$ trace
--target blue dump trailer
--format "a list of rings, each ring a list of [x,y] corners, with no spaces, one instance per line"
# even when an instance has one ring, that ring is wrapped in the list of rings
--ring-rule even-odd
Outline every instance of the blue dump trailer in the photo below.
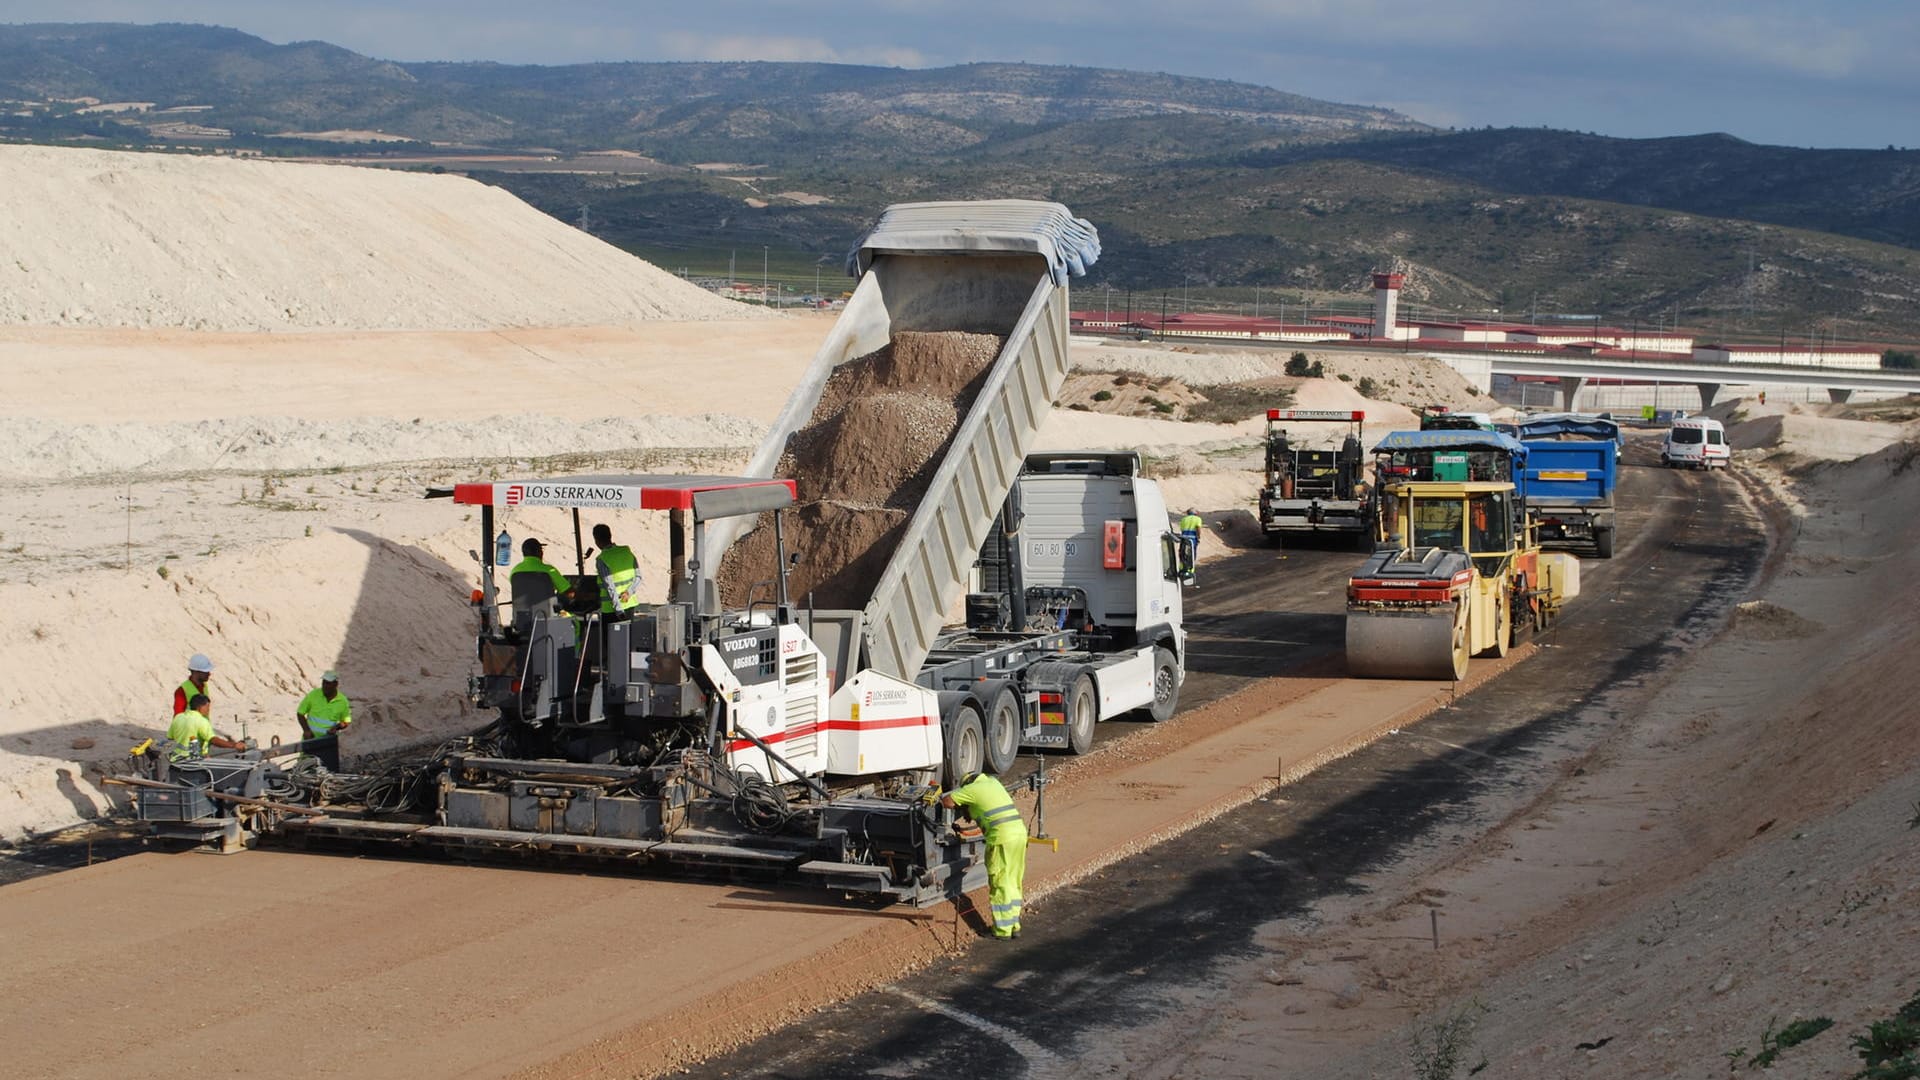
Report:
[[[1589,551],[1604,560],[1613,556],[1616,527],[1614,495],[1617,480],[1621,438],[1618,426],[1610,419],[1572,414],[1533,417],[1518,425],[1518,435],[1527,449],[1522,490],[1527,505],[1539,524],[1539,538],[1543,547]]]

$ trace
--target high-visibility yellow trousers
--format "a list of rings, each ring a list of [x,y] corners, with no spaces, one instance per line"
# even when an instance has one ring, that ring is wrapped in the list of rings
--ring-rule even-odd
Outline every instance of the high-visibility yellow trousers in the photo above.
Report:
[[[989,894],[994,936],[1009,937],[1021,929],[1022,887],[1026,862],[1027,835],[1023,828],[1015,832],[1003,829],[1002,834],[986,844],[985,857],[989,880]]]

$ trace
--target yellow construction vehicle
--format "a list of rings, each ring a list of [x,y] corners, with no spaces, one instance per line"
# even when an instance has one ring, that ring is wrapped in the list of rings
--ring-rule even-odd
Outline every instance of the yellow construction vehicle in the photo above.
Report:
[[[1578,593],[1578,561],[1571,554],[1542,552],[1515,477],[1523,476],[1524,446],[1508,436],[1485,431],[1396,432],[1377,448],[1382,510],[1379,546],[1348,583],[1346,639],[1349,674],[1364,677],[1461,680],[1473,655],[1502,656],[1526,634],[1549,625],[1563,602]]]

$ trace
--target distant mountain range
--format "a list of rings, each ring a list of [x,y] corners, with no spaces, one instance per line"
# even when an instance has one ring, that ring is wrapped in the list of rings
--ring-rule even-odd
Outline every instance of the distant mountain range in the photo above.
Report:
[[[827,144],[838,153],[865,150],[892,156],[951,153],[1022,132],[1069,123],[1141,116],[1214,116],[1319,138],[1382,130],[1425,130],[1425,126],[1386,109],[1334,104],[1242,83],[1098,69],[991,63],[921,70],[802,63],[605,63],[550,67],[473,63],[400,63],[376,60],[318,41],[278,46],[235,30],[187,25],[56,24],[0,27],[0,99],[48,102],[85,96],[110,101],[153,102],[157,109],[210,105],[201,122],[241,133],[273,133],[327,128],[376,130],[419,140],[512,147],[640,149],[662,159],[694,161],[751,147],[755,161],[817,158]]]
[[[1230,301],[1238,290],[1351,291],[1371,268],[1399,261],[1416,269],[1413,301],[1470,310],[1578,311],[1805,335],[1814,323],[1851,337],[1920,337],[1920,151],[1760,147],[1721,134],[1635,141],[1548,130],[1437,131],[1388,109],[1325,102],[1249,84],[1115,70],[989,63],[927,70],[788,63],[622,63],[546,67],[475,63],[395,63],[313,41],[277,46],[238,31],[197,25],[0,25],[0,138],[135,147],[182,146],[328,158],[404,154],[424,165],[475,173],[474,149],[518,152],[529,162],[607,149],[642,156],[647,168],[600,176],[600,165],[514,166],[479,175],[570,221],[588,206],[596,233],[657,259],[697,261],[755,245],[836,256],[881,205],[902,199],[1013,196],[1061,199],[1099,225],[1108,243],[1095,282],[1138,289],[1201,286]]]

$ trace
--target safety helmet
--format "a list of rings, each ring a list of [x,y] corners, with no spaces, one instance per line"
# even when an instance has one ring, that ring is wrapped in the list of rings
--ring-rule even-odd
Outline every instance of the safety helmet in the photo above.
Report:
[[[188,666],[190,672],[209,673],[214,669],[209,657],[201,653],[191,655]]]
[[[961,780],[959,787],[965,787],[980,778],[982,774],[979,770],[967,773]]]

